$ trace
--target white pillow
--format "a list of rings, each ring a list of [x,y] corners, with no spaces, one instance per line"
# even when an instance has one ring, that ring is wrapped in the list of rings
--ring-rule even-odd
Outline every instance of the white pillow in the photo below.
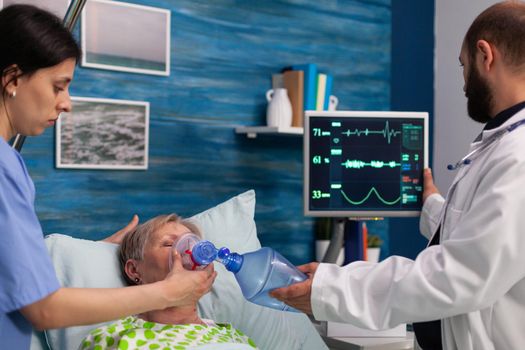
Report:
[[[218,276],[211,291],[199,301],[200,316],[220,322],[228,322],[252,338],[260,349],[306,349],[318,350],[327,348],[308,318],[303,314],[278,311],[253,304],[245,300],[233,274],[229,272],[219,263],[215,263]],[[97,241],[90,241],[57,234],[46,236],[46,242],[59,280],[64,287],[120,287],[125,285],[120,273],[117,256],[118,245]],[[242,253],[255,250],[260,247],[254,220],[255,202],[255,193],[252,189],[190,218],[201,230],[204,237],[218,246],[228,246],[230,250]],[[88,331],[103,324],[101,324],[45,331],[51,350],[75,349]],[[38,349],[36,342],[32,342],[32,349]]]

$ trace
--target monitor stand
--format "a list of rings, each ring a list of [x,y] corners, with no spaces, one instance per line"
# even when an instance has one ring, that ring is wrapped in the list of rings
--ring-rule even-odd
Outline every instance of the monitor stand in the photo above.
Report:
[[[332,218],[331,231],[331,237],[329,245],[325,254],[322,260],[323,263],[336,263],[338,257],[340,253],[343,246],[344,241],[345,225],[348,218]]]
[[[367,249],[366,245],[367,237],[367,232],[364,232],[363,226],[363,222],[367,220],[381,220],[384,218],[376,217],[355,217],[350,218],[331,218],[331,237],[329,245],[325,254],[322,260],[323,263],[336,263],[338,257],[341,249],[344,245],[345,251],[345,257],[343,265],[356,261],[367,260]]]

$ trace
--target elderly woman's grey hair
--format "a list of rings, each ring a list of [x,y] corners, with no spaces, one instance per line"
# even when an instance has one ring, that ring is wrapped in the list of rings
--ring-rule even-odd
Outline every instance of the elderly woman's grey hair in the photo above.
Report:
[[[152,233],[159,229],[165,225],[172,222],[179,223],[185,226],[193,233],[201,237],[200,231],[196,225],[190,221],[179,216],[173,213],[174,214],[161,215],[153,218],[138,226],[124,237],[119,248],[119,262],[122,276],[129,285],[134,285],[137,283],[128,277],[125,271],[125,264],[129,259],[133,259],[137,261],[142,261],[144,257],[144,249]]]

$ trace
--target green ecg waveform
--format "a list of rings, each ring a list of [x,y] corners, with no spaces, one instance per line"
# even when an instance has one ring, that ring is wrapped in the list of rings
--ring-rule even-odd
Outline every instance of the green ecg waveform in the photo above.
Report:
[[[363,130],[355,129],[353,131],[349,129],[346,131],[341,133],[348,137],[356,135],[356,136],[360,136],[364,134],[366,136],[373,134],[378,134],[383,135],[384,139],[385,137],[390,145],[391,141],[391,138],[401,134],[401,131],[390,130],[389,123],[390,122],[386,121],[385,126],[385,128],[381,130],[370,130],[367,128]]]
[[[393,205],[400,201],[401,200],[401,196],[396,199],[393,201],[387,201],[381,197],[381,196],[374,187],[372,187],[366,196],[362,200],[358,201],[353,201],[345,194],[343,190],[341,190],[341,193],[346,200],[353,205],[360,205],[366,201],[371,195],[374,191],[376,195],[380,201],[387,205]]]
[[[398,163],[394,161],[384,162],[385,161],[372,160],[368,163],[360,160],[346,160],[345,162],[341,163],[342,166],[348,169],[352,168],[353,169],[360,169],[366,167],[378,168],[389,167],[391,168],[400,167],[402,163]]]

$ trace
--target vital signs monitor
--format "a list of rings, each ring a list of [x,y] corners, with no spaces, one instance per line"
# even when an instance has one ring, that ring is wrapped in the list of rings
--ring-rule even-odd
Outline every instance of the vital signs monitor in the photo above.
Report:
[[[383,112],[361,111],[306,111],[304,126],[304,209],[306,216],[347,217],[399,217],[416,216],[420,214],[422,204],[423,182],[423,169],[428,166],[428,112]]]

